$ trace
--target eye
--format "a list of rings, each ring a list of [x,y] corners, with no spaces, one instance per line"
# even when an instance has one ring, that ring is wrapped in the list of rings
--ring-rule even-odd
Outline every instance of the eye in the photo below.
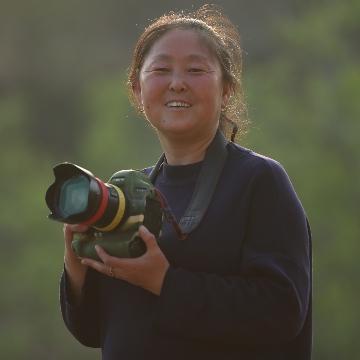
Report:
[[[157,67],[152,70],[154,72],[161,73],[165,73],[170,72],[170,68],[166,67]]]
[[[190,67],[188,71],[191,73],[201,73],[205,72],[205,70],[201,68],[195,67],[191,68]]]
[[[169,73],[171,71],[170,67],[162,66],[153,66],[155,67],[151,67],[143,71],[146,73],[158,74],[161,75]]]

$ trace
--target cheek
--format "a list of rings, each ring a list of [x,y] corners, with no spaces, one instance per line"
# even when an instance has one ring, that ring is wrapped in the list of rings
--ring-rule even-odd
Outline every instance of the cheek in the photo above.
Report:
[[[210,107],[217,107],[222,101],[222,84],[214,79],[208,79],[208,80],[200,82],[194,85],[195,86],[196,86],[198,96],[209,104]]]
[[[142,100],[144,104],[148,104],[148,103],[156,100],[161,94],[166,86],[166,82],[165,79],[159,78],[148,78],[143,81],[141,81],[141,94]]]
[[[210,75],[198,76],[192,76],[188,77],[188,81],[191,87],[198,90],[202,90],[204,92],[208,93],[212,93],[214,94],[220,91],[222,87],[222,82],[220,77],[212,74],[208,74]]]

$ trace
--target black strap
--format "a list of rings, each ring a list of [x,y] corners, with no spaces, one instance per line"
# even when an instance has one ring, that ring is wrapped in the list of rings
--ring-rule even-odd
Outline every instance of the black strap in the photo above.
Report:
[[[205,156],[195,187],[193,194],[188,207],[180,220],[179,224],[181,229],[184,234],[188,234],[194,230],[200,223],[210,203],[223,168],[225,164],[227,156],[227,151],[226,147],[228,142],[225,138],[221,131],[217,131],[216,135],[207,150]],[[157,176],[165,159],[165,155],[163,154],[154,167],[149,175],[151,182],[154,183]]]
[[[157,176],[158,175],[161,168],[165,160],[165,154],[162,154],[152,170],[151,171],[148,176],[149,176],[151,182],[154,184]]]

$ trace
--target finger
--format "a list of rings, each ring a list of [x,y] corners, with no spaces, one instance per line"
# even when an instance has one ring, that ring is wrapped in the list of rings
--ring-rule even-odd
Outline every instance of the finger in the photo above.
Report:
[[[74,224],[64,224],[63,228],[64,238],[65,240],[66,248],[71,250],[71,244],[73,240],[73,236],[75,232],[83,233],[83,232],[87,231],[89,227],[84,225]]]
[[[95,249],[98,255],[104,264],[110,266],[116,266],[117,264],[117,258],[110,255],[100,246],[96,244]]]
[[[67,224],[65,223],[63,227],[63,229],[64,235],[68,238],[72,238],[72,234],[75,232],[83,232],[87,231],[89,227],[85,225],[77,224]]]
[[[68,224],[68,225],[72,231],[73,232],[81,232],[79,233],[86,232],[89,228],[89,226],[81,224]]]
[[[67,248],[71,248],[71,244],[73,239],[73,232],[70,227],[69,224],[64,224],[63,230],[64,234],[65,243]]]
[[[134,258],[121,258],[112,256],[107,253],[101,246],[97,245],[96,244],[95,249],[99,257],[106,266],[118,269],[119,270],[125,270],[131,268],[132,268],[137,265],[141,258],[142,257]]]
[[[69,224],[64,224],[63,229],[64,236],[66,240],[72,240],[73,234],[72,230],[71,229]]]
[[[81,264],[84,265],[86,265],[92,268],[97,271],[106,275],[110,275],[109,268],[110,270],[110,267],[98,261],[94,260],[90,258],[85,258],[81,260]]]
[[[110,277],[116,278],[120,278],[124,277],[123,270],[115,266],[117,265],[107,263],[107,264],[100,262],[90,258],[84,258],[80,261],[82,265],[91,267],[95,270],[101,273]]]
[[[138,232],[140,236],[143,240],[145,243],[148,250],[154,247],[158,247],[157,242],[155,237],[145,226],[141,225]]]

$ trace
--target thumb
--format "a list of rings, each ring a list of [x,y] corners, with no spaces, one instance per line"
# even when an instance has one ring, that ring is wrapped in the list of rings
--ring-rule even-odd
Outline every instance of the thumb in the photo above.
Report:
[[[144,226],[142,224],[139,228],[139,235],[145,243],[148,250],[154,247],[158,246],[157,243],[155,236]]]

